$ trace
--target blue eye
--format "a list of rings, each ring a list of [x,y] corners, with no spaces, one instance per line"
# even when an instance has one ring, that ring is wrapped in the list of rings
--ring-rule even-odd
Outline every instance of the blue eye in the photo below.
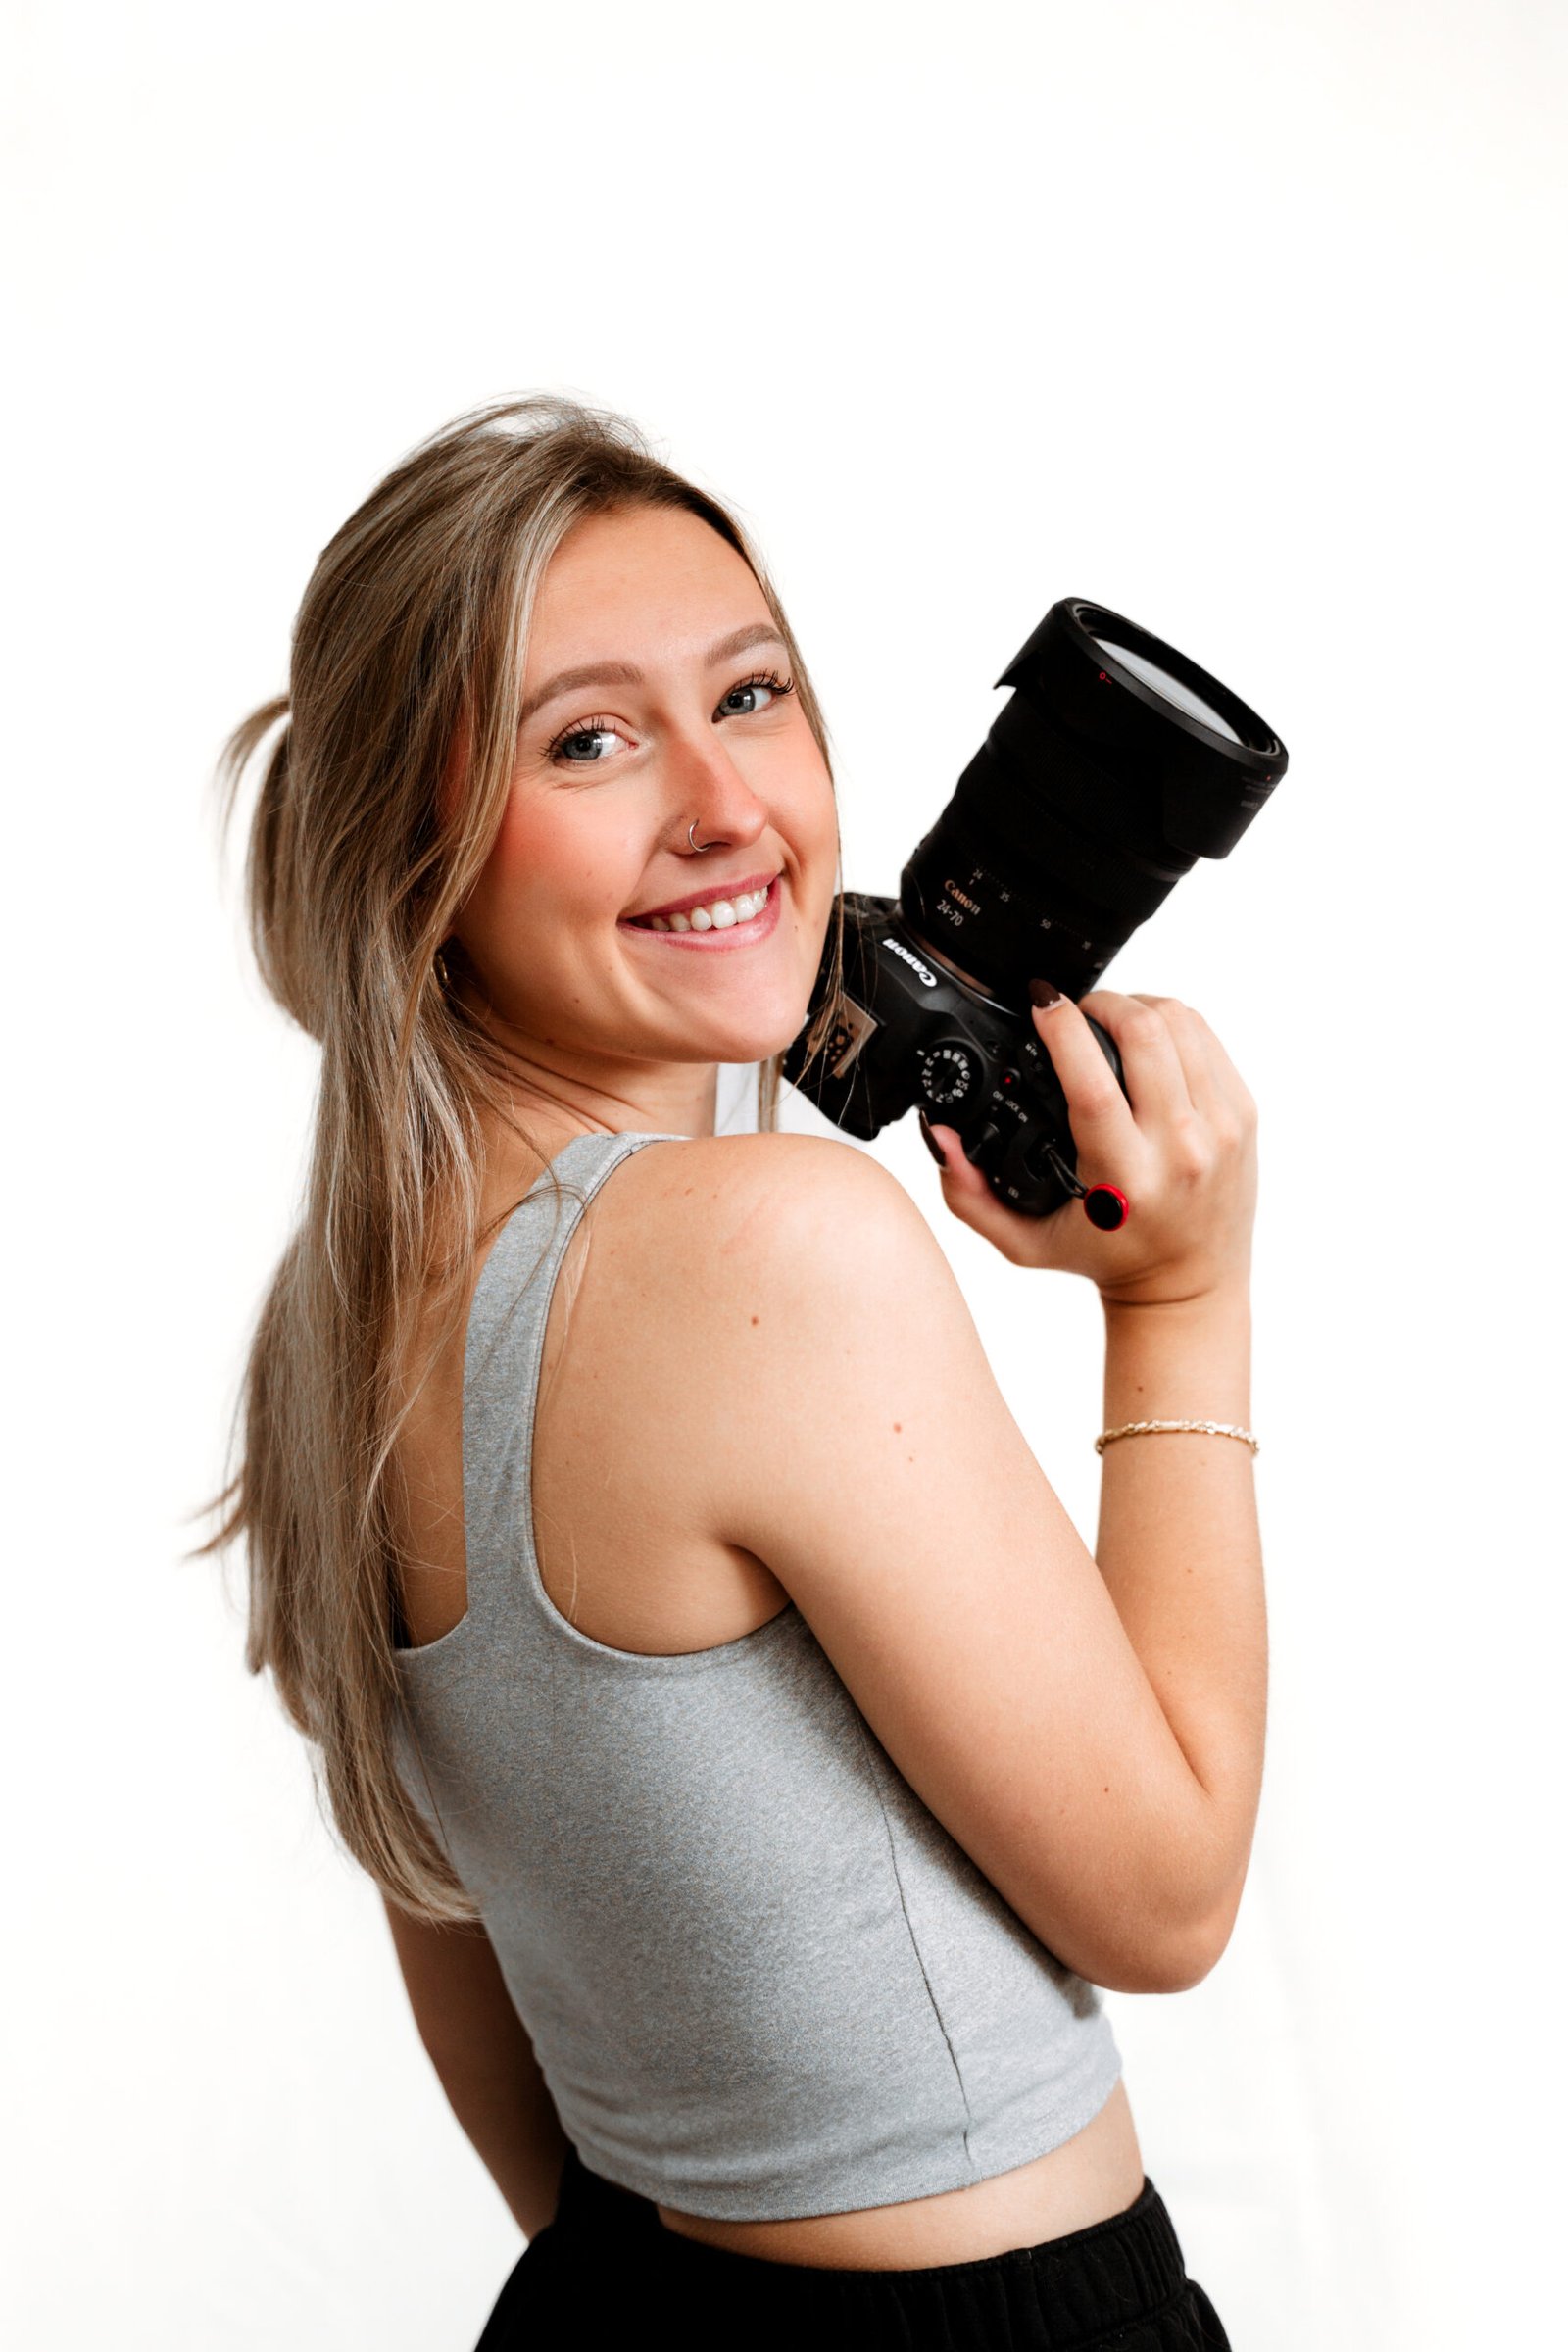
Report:
[[[575,720],[553,738],[546,748],[545,757],[552,761],[561,759],[568,745],[579,740],[591,742],[599,737],[618,732],[615,721],[604,715]],[[772,672],[754,674],[727,691],[715,715],[744,716],[758,713],[746,710],[724,712],[723,705],[735,697],[763,687],[779,699],[795,691],[794,681],[782,679]],[[566,760],[565,764],[587,765],[605,763],[596,756],[585,760]]]

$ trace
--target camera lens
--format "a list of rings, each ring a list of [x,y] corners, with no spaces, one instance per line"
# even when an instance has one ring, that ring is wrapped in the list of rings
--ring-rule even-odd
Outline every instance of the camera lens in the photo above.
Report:
[[[1076,1000],[1097,984],[1113,956],[1199,858],[1226,857],[1286,770],[1286,748],[1264,721],[1215,677],[1134,621],[1083,599],[1063,599],[1053,607],[997,683],[1014,688],[936,823],[912,853],[901,879],[899,911],[913,938],[1004,1006],[1022,1004],[1030,977],[1045,975]]]

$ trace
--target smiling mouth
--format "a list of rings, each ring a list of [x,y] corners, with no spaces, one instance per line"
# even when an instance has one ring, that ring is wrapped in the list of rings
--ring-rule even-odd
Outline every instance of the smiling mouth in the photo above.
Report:
[[[738,928],[758,917],[765,907],[773,886],[769,883],[753,892],[726,898],[720,897],[694,907],[667,915],[656,914],[627,919],[633,927],[680,933],[694,931],[700,934],[715,929]]]
[[[759,890],[732,900],[720,899],[670,916],[621,918],[619,928],[659,940],[669,947],[708,953],[759,943],[776,930],[780,915],[781,876]]]

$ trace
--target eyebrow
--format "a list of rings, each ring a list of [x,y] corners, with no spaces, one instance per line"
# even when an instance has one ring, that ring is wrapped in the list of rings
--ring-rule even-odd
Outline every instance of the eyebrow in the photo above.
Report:
[[[519,716],[519,729],[540,710],[559,695],[599,684],[643,684],[644,671],[625,662],[606,662],[561,671],[524,700]],[[772,623],[753,622],[714,643],[709,650],[705,660],[710,667],[752,647],[768,641],[782,646],[786,643]]]

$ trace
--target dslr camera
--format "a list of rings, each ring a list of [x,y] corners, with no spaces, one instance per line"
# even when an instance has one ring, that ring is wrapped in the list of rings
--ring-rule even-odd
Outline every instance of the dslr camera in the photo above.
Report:
[[[961,1134],[965,1154],[1008,1206],[1043,1217],[1076,1196],[1097,1225],[1115,1227],[1126,1212],[1116,1190],[1080,1183],[1064,1096],[1030,1017],[1028,981],[1042,975],[1076,1001],[1099,983],[1113,956],[1199,858],[1227,857],[1285,772],[1288,753],[1276,734],[1225,685],[1147,629],[1087,599],[1057,601],[996,683],[1013,690],[936,821],[906,860],[897,899],[842,892],[805,1024],[783,1057],[783,1075],[844,1131],[864,1141],[916,1105]],[[1085,1015],[1125,1094],[1121,1061],[1109,1033]],[[835,939],[842,928],[842,978],[833,986]]]

